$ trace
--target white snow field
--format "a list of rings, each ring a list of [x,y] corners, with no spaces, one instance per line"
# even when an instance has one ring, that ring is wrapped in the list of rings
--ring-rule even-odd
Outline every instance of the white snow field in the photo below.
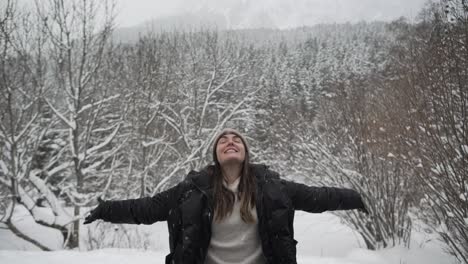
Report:
[[[327,264],[447,264],[457,263],[455,259],[445,253],[440,243],[427,234],[415,230],[412,235],[411,250],[403,247],[397,247],[376,251],[366,250],[360,237],[348,227],[342,223],[338,217],[330,213],[316,214],[310,214],[297,211],[295,221],[295,235],[298,242],[298,263]],[[103,264],[107,263],[118,264],[134,263],[143,264],[164,264],[165,256],[168,252],[168,237],[166,223],[157,223],[150,226],[138,225],[138,230],[146,234],[142,237],[150,238],[151,242],[148,250],[136,249],[108,248],[88,251],[82,250],[62,250],[47,252],[40,251],[33,245],[18,238],[2,226],[0,226],[0,264]],[[45,228],[39,227],[31,220],[23,210],[19,209],[15,214],[15,223],[33,237],[54,249],[60,248],[61,241],[60,234],[56,231]],[[84,228],[93,227],[93,224],[80,227]]]

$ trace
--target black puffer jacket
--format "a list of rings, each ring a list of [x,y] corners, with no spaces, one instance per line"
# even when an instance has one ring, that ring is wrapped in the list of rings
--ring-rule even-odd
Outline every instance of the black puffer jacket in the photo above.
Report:
[[[166,263],[179,263],[203,264],[211,237],[211,224],[213,216],[212,188],[207,170],[191,171],[185,180],[172,188],[151,197],[118,201],[105,201],[99,217],[104,220],[115,223],[144,224],[151,224],[158,221],[167,221],[169,231],[170,253],[166,258]],[[256,176],[257,184],[257,198],[256,203],[259,231],[263,252],[269,264],[284,263],[296,263],[296,246],[297,242],[294,238],[293,223],[295,209],[314,213],[318,213],[329,210],[343,210],[365,208],[359,194],[353,190],[328,187],[312,187],[281,179],[278,174],[264,165],[251,165],[251,172]]]

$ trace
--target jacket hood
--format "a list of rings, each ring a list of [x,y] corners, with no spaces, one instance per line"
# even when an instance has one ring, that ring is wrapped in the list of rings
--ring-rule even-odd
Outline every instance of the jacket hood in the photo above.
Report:
[[[208,190],[212,188],[212,182],[210,178],[209,171],[210,170],[214,169],[214,165],[208,165],[199,171],[191,170],[185,179],[192,181],[195,185],[201,189]],[[268,165],[263,164],[249,164],[250,171],[256,178],[257,182],[264,182],[267,178],[279,179],[279,174],[270,170]]]

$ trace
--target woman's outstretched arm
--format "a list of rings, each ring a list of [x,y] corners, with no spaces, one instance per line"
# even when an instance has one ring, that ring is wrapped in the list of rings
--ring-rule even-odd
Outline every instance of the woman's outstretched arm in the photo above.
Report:
[[[290,181],[282,180],[286,186],[288,193],[291,198],[293,205],[296,210],[301,210],[314,213],[319,213],[324,211],[339,210],[359,209],[367,214],[367,210],[363,202],[360,194],[354,190],[345,188],[325,187],[320,187],[310,186]]]
[[[100,201],[99,205],[94,209],[90,213],[85,219],[84,225],[99,219],[109,222],[115,223],[136,224],[151,224],[160,221],[166,221],[170,210],[174,205],[186,183],[179,183],[179,184],[165,191],[159,193],[151,197],[147,197],[136,199],[110,201]]]

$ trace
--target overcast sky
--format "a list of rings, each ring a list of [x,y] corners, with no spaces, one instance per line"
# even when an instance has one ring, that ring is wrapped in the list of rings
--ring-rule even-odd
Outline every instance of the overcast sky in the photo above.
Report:
[[[203,19],[217,17],[216,21],[222,20],[228,28],[268,27],[281,28],[279,29],[312,25],[320,23],[371,21],[377,20],[384,21],[392,20],[404,15],[410,19],[415,17],[427,1],[439,1],[437,0],[113,0],[116,4],[118,13],[116,19],[117,27],[129,27],[139,25],[154,19],[162,19],[173,16],[190,14]],[[34,7],[34,0],[16,0],[26,4],[26,7]]]
[[[281,28],[294,27],[319,23],[342,22],[348,21],[353,22],[364,20],[368,21],[375,20],[391,20],[402,16],[415,17],[427,0],[116,0],[118,8],[117,27],[125,27],[137,25],[149,20],[187,13],[194,13],[204,15],[214,13],[223,15],[228,18],[236,15],[236,20],[245,19],[244,27],[248,27],[250,21],[266,14],[273,20],[276,27]]]

